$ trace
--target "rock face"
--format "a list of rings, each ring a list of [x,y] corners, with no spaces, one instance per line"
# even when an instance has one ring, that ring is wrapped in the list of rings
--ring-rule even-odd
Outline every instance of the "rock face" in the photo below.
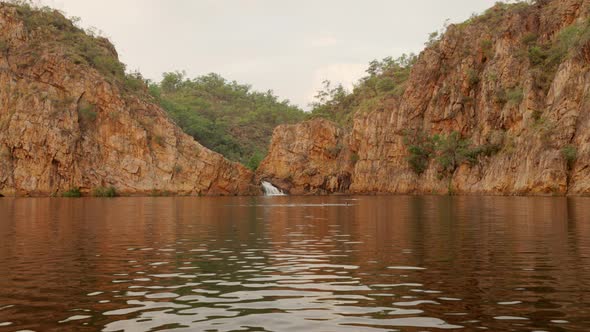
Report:
[[[589,22],[590,0],[545,0],[533,5],[496,6],[482,16],[464,24],[450,26],[442,38],[422,52],[410,75],[405,92],[397,102],[378,106],[373,112],[355,114],[353,128],[339,129],[320,120],[277,129],[267,158],[258,172],[258,177],[266,177],[283,188],[293,187],[295,193],[337,192],[360,193],[448,193],[523,194],[561,194],[582,195],[590,194],[590,34]],[[409,132],[421,132],[430,135],[450,133],[454,131],[477,146],[494,145],[499,149],[492,154],[478,156],[476,163],[461,163],[447,176],[441,176],[435,158],[429,159],[425,172],[419,175],[410,168],[408,145],[403,141]],[[350,186],[324,186],[340,172],[350,172]],[[350,156],[350,165],[322,151],[341,143],[340,152]],[[576,151],[576,157],[568,160],[565,149]]]
[[[0,32],[2,51],[0,58],[0,195],[57,195],[72,188],[80,188],[81,193],[90,193],[97,188],[113,186],[121,194],[144,194],[170,191],[175,194],[214,195],[257,194],[259,189],[251,186],[253,174],[243,166],[229,161],[202,146],[180,130],[157,105],[151,102],[147,94],[128,92],[118,83],[106,77],[94,68],[73,59],[58,41],[43,39],[39,30],[28,27],[18,14],[16,6],[0,4]],[[103,40],[103,49],[117,56],[112,45]]]
[[[323,194],[347,191],[350,185],[352,166],[350,160],[351,156],[345,149],[344,142],[345,138],[344,131],[328,120],[318,119],[294,125],[282,125],[275,128],[268,155],[257,170],[257,179],[269,181],[282,190],[294,194],[304,194],[308,193]]]

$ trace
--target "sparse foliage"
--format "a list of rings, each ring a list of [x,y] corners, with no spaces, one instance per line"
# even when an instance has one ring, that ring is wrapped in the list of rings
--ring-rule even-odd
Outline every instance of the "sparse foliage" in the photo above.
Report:
[[[590,20],[584,20],[584,21],[567,26],[560,31],[554,41],[551,42],[539,43],[537,35],[532,34],[528,34],[523,37],[523,44],[528,47],[527,52],[529,62],[532,67],[535,87],[546,93],[549,89],[551,84],[560,64],[569,56],[575,56],[579,54],[582,47],[590,41]]]
[[[62,197],[81,197],[82,195],[79,188],[75,187],[77,188],[72,188],[69,190],[62,193]]]
[[[404,143],[408,149],[409,155],[407,159],[411,169],[417,174],[419,175],[425,172],[428,167],[431,158],[434,154],[435,150],[435,145],[432,137],[427,136],[424,132],[417,130],[407,130],[404,134]]]
[[[35,39],[30,40],[30,45],[43,45],[44,49],[34,50],[33,52],[47,51],[49,45],[60,45],[63,49],[64,55],[79,65],[85,65],[93,67],[108,79],[134,91],[145,88],[144,80],[137,80],[137,73],[125,74],[126,66],[120,62],[113,45],[107,38],[103,37],[101,32],[95,28],[84,29],[78,26],[80,19],[76,17],[68,18],[61,12],[52,8],[38,5],[36,1],[20,0],[11,0],[10,4],[16,7],[16,11],[27,31],[36,33],[29,35]]]
[[[561,149],[561,153],[564,158],[566,161],[569,170],[573,169],[574,164],[577,159],[578,156],[578,152],[576,146],[572,145],[567,145]]]
[[[93,192],[93,196],[98,197],[114,197],[118,196],[116,189],[112,186],[108,186],[110,187],[99,187],[94,189]]]
[[[353,114],[359,111],[371,111],[388,99],[399,97],[404,93],[411,69],[417,60],[416,54],[405,54],[398,58],[387,57],[381,60],[375,60],[371,61],[366,71],[367,75],[359,80],[354,87],[352,92],[347,91],[341,84],[334,85],[328,81],[324,81],[322,90],[319,91],[315,97],[315,101],[311,104],[312,110],[312,116],[326,118],[345,126],[350,125],[352,120]]]
[[[79,109],[79,115],[82,120],[86,122],[91,122],[95,121],[97,117],[97,113],[95,110],[95,106],[90,104],[82,105]]]
[[[408,149],[409,155],[407,159],[411,169],[419,175],[425,172],[429,165],[432,158],[436,160],[438,168],[438,173],[440,177],[450,177],[461,164],[466,163],[472,165],[476,164],[481,156],[490,156],[498,152],[501,147],[499,142],[495,142],[478,146],[473,146],[470,140],[461,137],[460,133],[454,131],[448,134],[438,134],[429,136],[420,131],[415,131],[407,130],[404,135],[404,143]]]

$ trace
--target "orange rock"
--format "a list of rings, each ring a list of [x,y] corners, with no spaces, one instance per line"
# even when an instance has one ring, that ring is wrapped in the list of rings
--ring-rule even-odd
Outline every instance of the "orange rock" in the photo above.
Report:
[[[220,155],[205,148],[175,125],[161,108],[149,101],[149,97],[127,92],[118,84],[113,83],[88,65],[74,63],[59,44],[33,46],[32,38],[37,31],[28,31],[18,18],[14,7],[0,3],[0,35],[9,47],[0,58],[0,195],[50,195],[76,188],[87,194],[96,188],[113,186],[121,194],[148,194],[154,192],[167,192],[190,195],[217,195],[258,194],[260,189],[252,185],[253,173],[241,165],[227,160]]]
[[[446,193],[450,190],[456,193],[561,195],[566,194],[579,195],[590,194],[590,45],[581,45],[562,58],[554,73],[547,66],[534,64],[529,60],[528,47],[522,40],[533,35],[539,45],[556,45],[561,30],[571,24],[578,24],[587,31],[590,0],[554,0],[532,5],[519,4],[505,11],[499,6],[469,23],[450,26],[442,39],[422,52],[410,75],[405,93],[395,102],[385,102],[368,112],[357,112],[349,135],[325,121],[317,120],[293,126],[281,126],[275,130],[269,154],[257,175],[295,193],[347,192],[352,193]],[[449,179],[438,176],[436,160],[431,160],[427,171],[419,176],[410,169],[407,159],[409,154],[403,140],[406,129],[416,129],[431,135],[456,131],[476,146],[498,141],[501,147],[499,152],[488,157],[480,156],[476,165],[461,164]],[[324,150],[337,145],[345,154],[354,155],[355,163],[346,163],[346,157],[331,158]],[[562,150],[566,145],[577,148],[577,157],[570,170]],[[333,180],[336,174],[351,174],[344,186]],[[549,78],[545,84],[539,77]]]
[[[270,182],[282,190],[292,194],[324,194],[338,192],[346,192],[350,184],[351,167],[350,152],[344,145],[346,134],[335,124],[325,119],[316,119],[293,125],[282,125],[275,128],[268,155],[258,168],[256,177],[258,181],[265,180]]]

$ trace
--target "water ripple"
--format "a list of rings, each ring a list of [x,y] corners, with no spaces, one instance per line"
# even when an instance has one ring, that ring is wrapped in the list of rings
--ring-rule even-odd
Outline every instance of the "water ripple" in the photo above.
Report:
[[[0,279],[0,329],[29,330],[122,331],[126,332],[166,330],[181,331],[381,331],[488,330],[492,331],[525,330],[586,331],[590,326],[585,317],[589,317],[590,271],[579,262],[590,263],[590,223],[559,218],[563,206],[532,221],[540,203],[524,201],[516,210],[513,199],[507,200],[440,202],[433,198],[355,198],[355,205],[342,204],[342,198],[280,198],[277,204],[241,198],[149,200],[133,199],[87,201],[97,209],[82,216],[69,215],[75,206],[62,211],[57,200],[47,205],[66,215],[35,222],[28,202],[10,227],[17,231],[0,233],[0,271],[5,278]],[[552,222],[543,222],[549,214]]]

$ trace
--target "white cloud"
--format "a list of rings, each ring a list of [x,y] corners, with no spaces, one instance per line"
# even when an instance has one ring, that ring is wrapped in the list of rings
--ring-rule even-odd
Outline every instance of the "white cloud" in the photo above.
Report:
[[[367,64],[361,63],[339,63],[325,66],[316,69],[313,75],[312,87],[306,96],[306,104],[311,103],[318,91],[322,89],[323,85],[323,81],[327,80],[331,81],[333,85],[342,84],[345,89],[352,90],[353,86],[359,79],[365,75],[365,71],[367,67]]]

